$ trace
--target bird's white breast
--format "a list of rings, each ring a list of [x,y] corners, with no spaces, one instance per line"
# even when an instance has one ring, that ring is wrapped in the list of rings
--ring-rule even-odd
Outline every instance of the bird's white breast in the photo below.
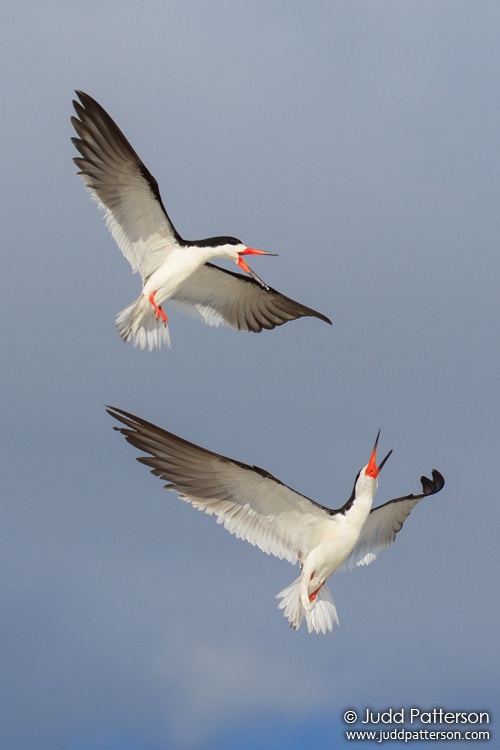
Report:
[[[157,270],[153,272],[144,285],[143,290],[143,295],[148,297],[151,293],[156,292],[155,299],[157,304],[160,305],[174,294],[178,287],[207,261],[210,256],[206,249],[193,247],[178,247],[171,251]]]
[[[304,570],[314,572],[317,578],[324,580],[334,573],[351,553],[356,544],[372,506],[375,485],[370,485],[365,489],[359,487],[356,498],[351,506],[346,512],[335,514],[317,526],[317,534],[312,547],[304,562]]]

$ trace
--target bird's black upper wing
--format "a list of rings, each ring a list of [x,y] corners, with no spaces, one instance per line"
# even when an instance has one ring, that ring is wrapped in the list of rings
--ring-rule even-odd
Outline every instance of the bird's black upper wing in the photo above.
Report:
[[[177,244],[184,242],[173,226],[162,202],[157,182],[146,167],[116,124],[99,103],[87,94],[77,91],[81,102],[73,101],[77,117],[70,118],[79,137],[71,139],[81,156],[74,159],[86,186],[93,198],[105,212],[106,222],[114,238],[134,271],[140,271],[142,278],[146,278],[161,265],[169,251]]]
[[[202,319],[210,325],[224,324],[241,331],[259,332],[263,329],[272,329],[294,319],[307,316],[314,316],[330,324],[332,322],[324,315],[301,304],[271,288],[265,289],[250,277],[218,267],[210,263],[206,263],[179,286],[170,301],[188,314]]]
[[[323,524],[331,524],[328,509],[296,492],[262,469],[230,459],[195,445],[140,418],[116,408],[109,408],[108,413],[125,426],[116,428],[133,446],[150,455],[137,458],[140,462],[150,467],[153,474],[168,482],[164,488],[177,492],[180,498],[210,515],[214,514],[229,532],[257,546],[265,552],[287,560],[293,564],[304,557],[317,542],[317,536],[321,534]]]

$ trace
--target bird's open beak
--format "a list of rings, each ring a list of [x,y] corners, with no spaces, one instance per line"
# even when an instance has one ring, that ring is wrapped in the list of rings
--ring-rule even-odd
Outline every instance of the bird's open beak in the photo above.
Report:
[[[252,248],[246,248],[246,249],[238,253],[238,257],[237,264],[241,269],[247,273],[260,285],[267,291],[269,291],[269,286],[264,282],[260,278],[248,265],[241,256],[246,255],[265,255],[276,256],[278,253],[274,253]]]
[[[369,462],[366,469],[365,474],[375,479],[377,478],[380,471],[392,453],[392,448],[377,467],[376,456],[377,447],[380,434],[380,430],[379,429]]]

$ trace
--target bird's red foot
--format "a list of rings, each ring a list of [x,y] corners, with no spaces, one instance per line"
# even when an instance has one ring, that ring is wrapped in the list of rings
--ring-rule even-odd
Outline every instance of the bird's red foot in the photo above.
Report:
[[[161,318],[164,325],[166,327],[168,319],[165,312],[161,306],[158,306],[155,300],[156,290],[151,293],[149,300],[153,307],[155,311],[156,319],[157,321]]]

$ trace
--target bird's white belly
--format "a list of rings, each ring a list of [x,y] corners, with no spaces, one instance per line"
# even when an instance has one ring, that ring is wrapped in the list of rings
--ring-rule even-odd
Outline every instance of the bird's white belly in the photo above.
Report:
[[[153,272],[144,285],[142,295],[148,299],[151,294],[155,292],[155,302],[160,305],[171,297],[182,283],[198,269],[204,263],[206,259],[197,255],[191,248],[181,248],[170,253],[164,262],[157,270]]]
[[[333,574],[350,554],[355,545],[355,541],[348,540],[343,538],[338,540],[325,542],[311,552],[307,559],[308,566],[314,574],[314,578],[322,582]]]
[[[343,516],[339,516],[330,522],[328,528],[324,530],[323,539],[312,549],[304,560],[303,571],[307,575],[314,575],[314,580],[324,581],[337,570],[352,551],[358,540],[362,525],[358,523],[352,523],[353,519],[347,519]]]

